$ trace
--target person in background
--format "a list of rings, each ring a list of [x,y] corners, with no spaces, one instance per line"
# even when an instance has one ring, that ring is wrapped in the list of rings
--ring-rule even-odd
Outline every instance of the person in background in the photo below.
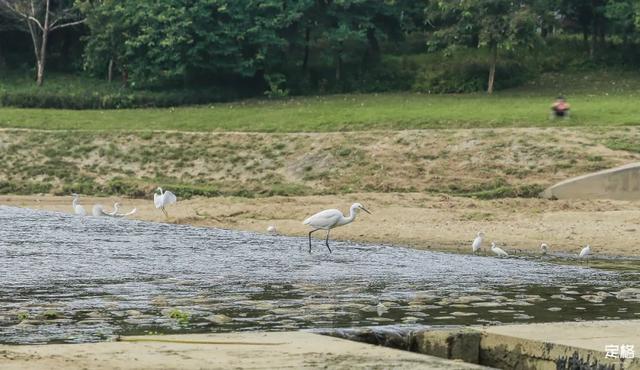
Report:
[[[559,118],[568,117],[569,115],[570,106],[566,101],[563,96],[559,96],[556,100],[551,107],[552,113],[551,118]]]

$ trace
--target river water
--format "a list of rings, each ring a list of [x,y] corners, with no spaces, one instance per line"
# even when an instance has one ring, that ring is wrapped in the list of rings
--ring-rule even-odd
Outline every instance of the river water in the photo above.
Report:
[[[638,273],[607,271],[579,266],[553,264],[539,258],[498,258],[414,250],[408,248],[347,242],[333,242],[334,253],[329,254],[321,240],[315,240],[313,252],[308,254],[306,238],[264,235],[245,232],[108,218],[80,217],[64,214],[0,206],[0,343],[23,343],[85,342],[110,339],[116,336],[147,333],[214,332],[237,330],[292,330],[306,328],[341,328],[397,324],[420,325],[487,324],[602,319],[640,318],[640,297],[624,293],[638,285]]]

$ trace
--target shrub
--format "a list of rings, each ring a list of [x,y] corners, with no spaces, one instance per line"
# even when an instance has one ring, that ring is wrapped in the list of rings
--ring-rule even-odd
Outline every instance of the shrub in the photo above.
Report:
[[[289,90],[284,87],[286,83],[286,78],[284,74],[278,73],[267,75],[266,74],[265,79],[270,89],[263,93],[269,98],[283,98],[289,96]]]
[[[488,63],[483,53],[477,52],[466,56],[457,55],[452,57],[441,56],[441,60],[432,60],[431,63],[426,64],[417,72],[412,89],[416,91],[431,93],[467,93],[487,90],[489,69]],[[523,62],[512,59],[504,58],[498,61],[496,68],[495,90],[504,89],[520,85],[535,75],[535,71],[528,67]]]
[[[15,194],[24,195],[44,193],[49,193],[52,187],[51,183],[31,182],[20,182],[4,181],[0,181],[0,194]]]
[[[14,75],[4,76],[0,83],[0,107],[7,106],[22,108],[89,109],[117,109],[151,107],[167,107],[228,101],[251,96],[251,91],[244,91],[240,88],[234,89],[210,87],[202,88],[176,88],[166,87],[162,89],[146,89],[124,88],[117,83],[109,84],[104,81],[80,76],[50,74],[43,87],[37,88],[31,79]]]

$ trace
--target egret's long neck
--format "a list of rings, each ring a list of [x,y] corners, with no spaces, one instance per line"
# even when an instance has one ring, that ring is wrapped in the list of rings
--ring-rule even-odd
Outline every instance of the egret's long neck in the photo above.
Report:
[[[78,200],[78,198],[76,197],[74,197],[72,202],[72,206],[75,208],[77,204]]]
[[[120,204],[116,203],[114,205],[114,214],[118,214],[117,213],[119,209],[119,205]]]
[[[158,195],[163,195],[163,189],[159,187],[158,190],[160,194]]]
[[[354,207],[350,208],[350,213],[348,217],[345,217],[343,216],[341,224],[343,225],[346,224],[353,222],[355,220],[357,213],[356,209],[357,208]]]

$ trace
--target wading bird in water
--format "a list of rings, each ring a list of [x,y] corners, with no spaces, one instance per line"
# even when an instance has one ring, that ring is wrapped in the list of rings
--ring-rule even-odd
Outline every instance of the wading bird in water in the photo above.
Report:
[[[589,244],[587,244],[581,251],[579,254],[579,258],[582,259],[587,259],[587,265],[588,263],[588,257],[591,253],[591,248]]]
[[[132,215],[138,210],[135,208],[131,211],[127,213],[118,213],[119,208],[121,203],[115,202],[113,208],[114,208],[112,212],[106,212],[101,204],[97,204],[93,206],[92,213],[94,217],[106,216],[120,218]]]
[[[484,232],[481,231],[477,233],[477,237],[474,240],[472,244],[472,250],[473,254],[480,250],[485,236]]]
[[[336,227],[348,224],[354,221],[359,210],[363,210],[367,213],[372,214],[364,208],[362,204],[358,203],[354,203],[350,208],[350,215],[346,218],[341,211],[334,209],[325,210],[315,214],[303,221],[303,224],[313,227],[313,230],[309,232],[309,254],[311,251],[311,234],[316,231],[321,230],[327,230],[327,233],[325,243],[330,253],[332,252],[328,242],[330,230]]]
[[[168,213],[165,209],[166,206],[177,202],[176,196],[170,191],[165,191],[159,186],[154,193],[154,203],[155,207],[162,210],[166,217],[168,217]]]
[[[541,251],[543,255],[546,255],[548,252],[548,248],[549,248],[547,243],[542,243],[540,246]]]
[[[113,207],[115,207],[114,208],[113,212],[107,214],[110,216],[119,218],[129,216],[134,214],[137,210],[137,208],[132,209],[130,212],[126,213],[118,213],[120,205],[120,203],[116,202]]]
[[[86,212],[83,206],[79,204],[78,205],[79,199],[79,195],[75,193],[72,193],[73,198],[72,205],[75,214],[81,216],[86,216]]]
[[[491,245],[491,251],[495,254],[500,257],[508,257],[508,254],[502,248],[498,247],[497,247],[495,242],[492,242]]]

